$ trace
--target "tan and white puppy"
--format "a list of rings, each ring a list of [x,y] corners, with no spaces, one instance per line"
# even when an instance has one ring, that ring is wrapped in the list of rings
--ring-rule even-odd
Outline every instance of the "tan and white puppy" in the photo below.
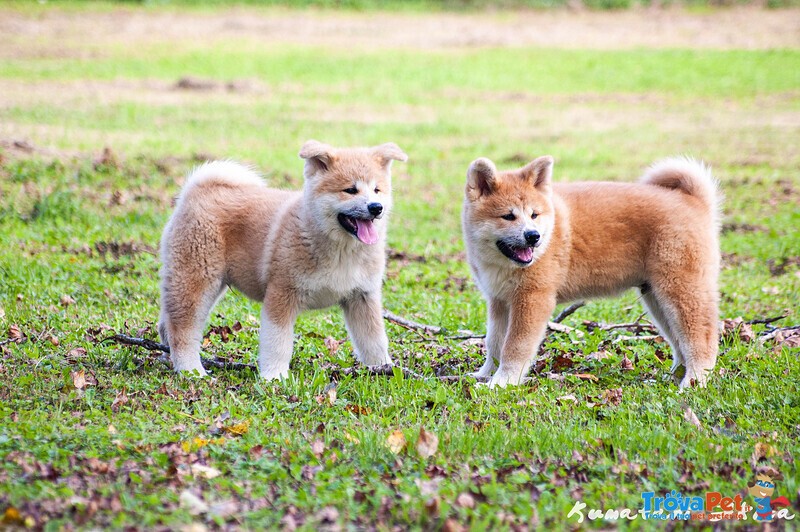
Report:
[[[637,183],[590,182],[576,183],[552,183],[553,158],[544,155],[518,170],[499,172],[488,158],[479,158],[469,166],[462,220],[469,264],[478,285],[488,303],[486,362],[474,376],[491,377],[490,385],[518,384],[526,375],[544,337],[548,320],[558,303],[579,299],[614,295],[630,287],[638,287],[650,316],[673,350],[673,372],[682,365],[687,370],[679,386],[705,385],[707,373],[714,367],[718,349],[719,200],[716,183],[707,166],[688,158],[671,158],[653,165]]]
[[[391,363],[382,316],[381,288],[384,272],[387,217],[392,205],[390,168],[393,160],[406,161],[407,155],[392,142],[371,148],[337,149],[314,140],[306,142],[298,155],[305,160],[304,191],[288,191],[269,188],[254,172],[236,163],[220,161],[206,163],[191,174],[181,192],[175,210],[164,231],[161,243],[161,308],[159,331],[162,341],[169,346],[175,371],[195,371],[205,376],[199,355],[204,326],[211,309],[230,285],[254,300],[263,301],[258,363],[261,376],[267,380],[287,377],[293,344],[293,328],[299,312],[339,305],[343,308],[346,325],[358,360],[368,366]]]

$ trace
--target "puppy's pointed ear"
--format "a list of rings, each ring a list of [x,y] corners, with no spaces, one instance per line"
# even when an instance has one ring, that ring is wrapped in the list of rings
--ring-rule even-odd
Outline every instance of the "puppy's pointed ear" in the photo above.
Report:
[[[493,162],[487,158],[479,158],[471,163],[467,172],[467,193],[470,199],[474,200],[482,196],[490,194],[495,188],[497,181],[497,170]]]
[[[300,157],[306,160],[306,175],[320,171],[327,171],[334,160],[334,147],[315,140],[308,140],[302,147],[299,153]]]
[[[389,142],[391,143],[385,143],[371,148],[371,150],[375,156],[380,162],[382,166],[388,168],[393,160],[397,160],[403,162],[407,161],[408,157],[397,144]]]
[[[520,172],[523,178],[531,180],[535,187],[539,189],[550,189],[552,182],[552,172],[554,161],[553,156],[546,155],[537,158],[521,169]]]

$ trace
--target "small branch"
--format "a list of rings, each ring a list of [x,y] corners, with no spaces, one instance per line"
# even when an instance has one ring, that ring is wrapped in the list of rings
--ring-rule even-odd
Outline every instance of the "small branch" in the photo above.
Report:
[[[552,321],[552,323],[560,323],[569,316],[575,312],[586,304],[583,300],[570,305],[560,312]]]
[[[160,351],[166,353],[170,352],[169,346],[149,339],[134,337],[122,334],[116,334],[103,340],[102,342],[112,341],[121,344],[142,347],[151,351]],[[251,370],[256,371],[256,367],[250,364],[226,361],[218,359],[212,359],[201,357],[201,363],[205,369],[242,370]]]
[[[420,330],[437,335],[446,332],[444,328],[437,326],[420,323],[398,316],[391,312],[384,309],[382,313],[383,318],[402,327],[412,330]]]
[[[744,323],[752,325],[757,324],[770,324],[777,321],[781,320],[787,317],[787,315],[781,315],[773,317],[749,320]]]
[[[621,336],[613,340],[613,343],[618,343],[632,341],[654,341],[662,337],[657,334],[655,335],[625,336]]]
[[[152,340],[130,336],[122,334],[116,334],[102,340],[101,343],[112,341],[120,344],[137,346],[152,351],[161,351],[165,353],[170,353],[170,348],[166,345]]]
[[[760,336],[758,340],[759,344],[763,344],[770,340],[773,340],[779,333],[789,331],[800,331],[800,325],[791,326],[776,328],[772,330],[767,333]]]

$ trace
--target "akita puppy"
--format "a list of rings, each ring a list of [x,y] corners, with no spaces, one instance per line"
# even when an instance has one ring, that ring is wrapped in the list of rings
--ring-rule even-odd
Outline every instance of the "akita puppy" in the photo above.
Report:
[[[192,172],[179,196],[175,211],[165,228],[161,243],[161,311],[158,328],[162,341],[169,346],[175,371],[194,371],[205,375],[199,355],[204,326],[210,311],[229,285],[252,299],[263,301],[258,362],[261,377],[269,380],[287,377],[293,344],[293,328],[299,312],[340,304],[357,359],[368,366],[391,363],[382,315],[381,288],[385,265],[385,244],[387,217],[392,204],[390,167],[393,160],[406,161],[408,156],[392,142],[371,148],[338,149],[313,140],[304,144],[299,154],[305,160],[303,192],[270,189],[254,172],[236,163],[220,161],[207,163]]]
[[[708,373],[715,365],[718,347],[718,296],[717,281],[720,264],[717,185],[707,166],[686,158],[667,159],[652,166],[637,183],[592,182],[552,184],[553,158],[544,155],[518,170],[499,172],[487,158],[479,158],[469,166],[462,222],[469,264],[479,287],[488,303],[486,362],[474,376],[491,377],[490,385],[518,384],[524,378],[546,332],[547,323],[557,303],[584,298],[610,296],[630,287],[639,287],[644,305],[673,352],[673,372],[682,364],[687,371],[679,386],[704,385]]]

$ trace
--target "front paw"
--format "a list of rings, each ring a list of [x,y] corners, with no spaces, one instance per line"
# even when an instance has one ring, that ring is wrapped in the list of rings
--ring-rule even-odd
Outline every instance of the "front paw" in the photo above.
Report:
[[[509,385],[514,385],[514,386],[522,384],[525,380],[525,371],[520,369],[509,369],[505,368],[501,365],[492,377],[488,384],[489,388],[500,387],[505,387]]]
[[[356,354],[356,358],[358,361],[366,366],[380,366],[390,364],[394,364],[391,358],[387,352],[376,352],[374,353],[370,353],[363,355],[359,353]]]
[[[288,378],[288,368],[284,369],[266,369],[260,372],[260,377],[265,380],[270,381],[278,380],[280,381],[284,380]]]
[[[495,369],[495,364],[491,361],[487,361],[481,368],[474,372],[467,374],[470,376],[479,380],[487,379],[491,377]]]

